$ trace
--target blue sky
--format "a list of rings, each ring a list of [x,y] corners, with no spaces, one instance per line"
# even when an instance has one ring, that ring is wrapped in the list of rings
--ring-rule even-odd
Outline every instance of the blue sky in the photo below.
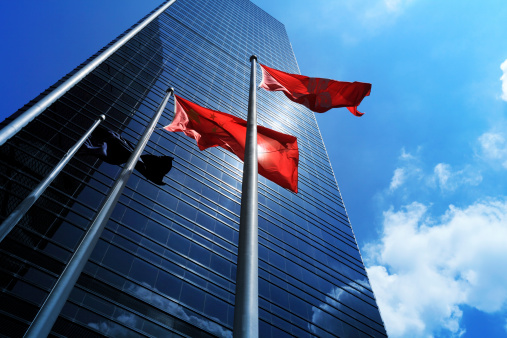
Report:
[[[372,93],[360,106],[363,117],[355,117],[345,109],[335,109],[317,118],[387,329],[391,337],[507,337],[507,142],[507,46],[504,35],[507,30],[507,5],[504,0],[466,1],[450,0],[438,2],[419,0],[290,0],[253,0],[262,8],[285,24],[302,73],[311,76],[373,83]],[[61,0],[35,1],[0,2],[0,30],[2,45],[0,79],[0,119],[10,114],[48,87],[159,4],[160,0],[65,1]]]

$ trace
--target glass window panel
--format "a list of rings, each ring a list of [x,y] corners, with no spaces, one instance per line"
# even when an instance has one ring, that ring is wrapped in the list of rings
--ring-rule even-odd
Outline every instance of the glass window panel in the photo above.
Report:
[[[184,283],[182,289],[180,297],[180,301],[195,310],[199,311],[203,311],[204,304],[203,299],[205,299],[205,292],[190,284]]]

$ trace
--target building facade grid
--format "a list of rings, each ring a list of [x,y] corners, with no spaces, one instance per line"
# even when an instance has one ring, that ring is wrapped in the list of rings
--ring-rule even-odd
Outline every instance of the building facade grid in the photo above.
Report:
[[[166,178],[167,186],[156,186],[137,174],[132,176],[104,232],[53,329],[55,336],[74,335],[228,337],[232,336],[237,248],[243,163],[232,154],[218,147],[200,152],[193,140],[181,134],[156,130],[146,148],[147,153],[175,156],[173,168]],[[261,63],[292,73],[300,73],[284,25],[247,0],[179,0],[15,136],[0,148],[0,220],[4,219],[54,165],[101,113],[108,117],[103,125],[135,143],[156,110],[167,88],[173,86],[177,94],[198,104],[246,119],[249,78],[249,56],[256,53]],[[259,292],[260,336],[265,337],[386,336],[385,330],[313,112],[287,100],[282,94],[258,91],[259,124],[297,137],[300,153],[298,194],[294,194],[259,176]],[[24,333],[75,249],[121,169],[88,156],[77,155],[15,229],[0,245],[1,264],[0,335],[14,336]],[[172,99],[158,126],[168,125],[173,117]],[[26,110],[35,100],[20,110]]]

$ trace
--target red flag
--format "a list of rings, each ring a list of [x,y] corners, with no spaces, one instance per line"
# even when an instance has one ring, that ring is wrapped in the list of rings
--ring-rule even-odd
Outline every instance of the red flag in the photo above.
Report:
[[[260,87],[270,91],[283,91],[288,98],[293,101],[302,104],[311,110],[318,113],[323,113],[333,108],[346,107],[356,116],[361,116],[364,114],[357,111],[357,106],[360,104],[364,97],[369,95],[371,90],[371,84],[359,82],[344,82],[321,78],[311,78],[306,76],[295,74],[291,74],[265,66],[260,64],[262,69],[263,77]]]
[[[242,160],[244,160],[247,121],[229,114],[202,107],[175,95],[175,115],[172,123],[164,128],[168,131],[176,132],[180,131],[195,139],[200,150],[204,150],[210,147],[220,146],[232,152]],[[257,139],[258,145],[258,170],[259,174],[285,188],[297,193],[299,155],[296,137],[278,132],[258,125],[257,129],[258,133]]]

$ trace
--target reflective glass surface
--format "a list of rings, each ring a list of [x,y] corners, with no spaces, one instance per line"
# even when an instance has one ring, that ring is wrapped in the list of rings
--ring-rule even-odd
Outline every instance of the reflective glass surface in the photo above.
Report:
[[[53,334],[67,336],[149,336],[232,337],[238,232],[243,163],[221,147],[200,151],[193,140],[180,133],[170,133],[157,128],[144,152],[174,156],[173,168],[165,179],[167,186],[156,186],[136,172],[132,175],[93,253],[53,329]],[[174,87],[177,94],[200,105],[246,118],[251,54],[257,55],[260,62],[289,73],[300,73],[284,25],[247,0],[179,0],[14,137],[0,148],[0,220],[4,219],[51,169],[101,113],[108,116],[103,125],[135,143],[153,116],[168,87]],[[311,111],[286,99],[282,93],[258,90],[258,121],[260,125],[297,137],[300,151],[299,176],[299,194],[294,194],[259,175],[259,308],[261,337],[332,337],[350,337],[387,336],[314,115]],[[0,246],[1,297],[0,302],[0,335],[22,336],[76,248],[121,169],[92,157],[78,154]],[[157,127],[161,127],[173,121],[173,101],[172,97]],[[15,116],[35,104],[40,97],[23,107]],[[41,97],[67,78],[71,73],[45,92]]]

